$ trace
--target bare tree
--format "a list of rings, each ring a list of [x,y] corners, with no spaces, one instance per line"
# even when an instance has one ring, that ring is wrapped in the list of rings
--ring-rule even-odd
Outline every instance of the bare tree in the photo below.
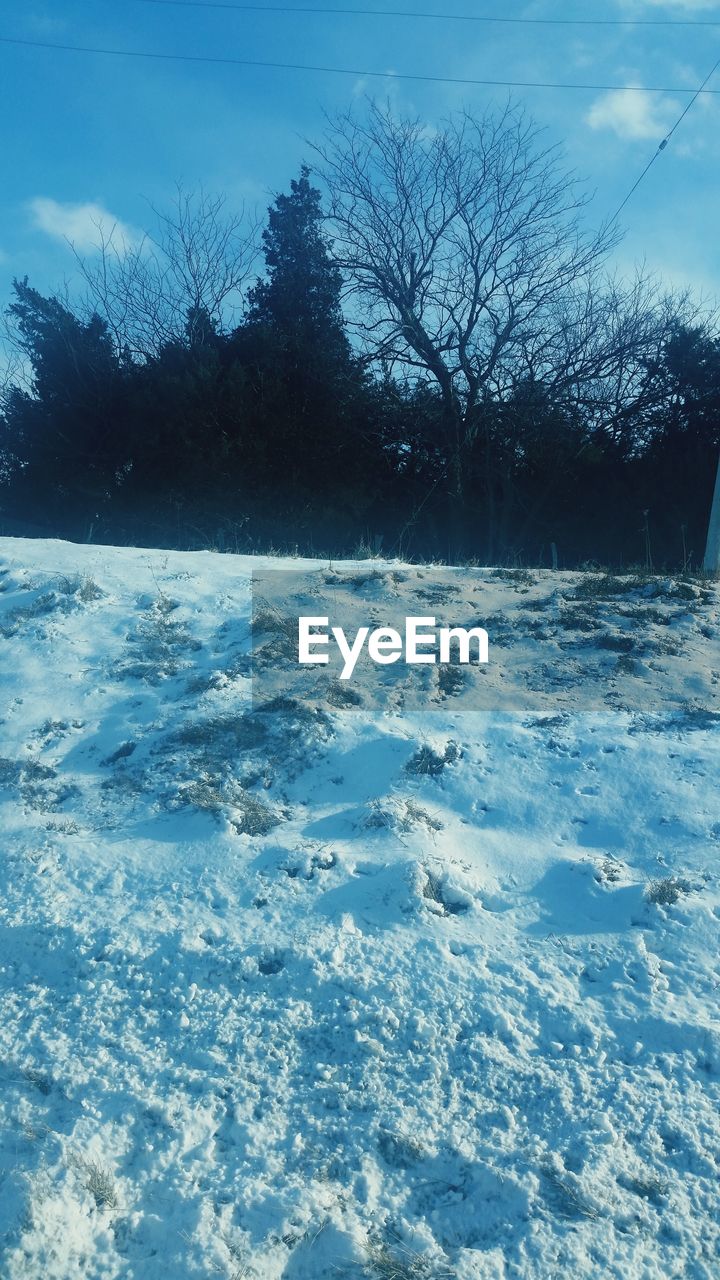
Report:
[[[485,396],[506,397],[521,380],[541,381],[559,396],[586,402],[595,415],[608,415],[611,406],[643,393],[640,355],[657,346],[661,328],[650,302],[652,290],[640,280],[626,287],[603,282],[604,263],[620,236],[613,225],[587,232],[582,214],[588,199],[554,147],[543,147],[538,130],[515,105],[476,117],[465,111],[431,130],[420,120],[398,118],[390,107],[371,102],[360,116],[351,111],[330,120],[324,141],[316,149],[318,173],[326,184],[335,255],[348,277],[351,315],[370,355],[432,377],[440,390],[446,427],[450,486],[456,508],[462,506],[464,459],[480,428],[479,404]],[[488,458],[488,485],[493,481]]]
[[[211,195],[203,190],[187,192],[179,184],[170,211],[166,213],[151,207],[156,219],[156,229],[131,242],[115,228],[98,227],[97,253],[91,256],[75,255],[82,276],[87,286],[87,308],[101,315],[108,324],[119,351],[126,351],[136,358],[149,358],[167,343],[185,336],[194,318],[205,316],[220,328],[227,326],[241,307],[241,290],[253,271],[258,245],[258,223],[242,209],[238,212],[228,211],[225,195]]]
[[[538,388],[568,424],[576,424],[570,434],[561,430],[543,441],[545,480],[535,483],[532,503],[513,520],[517,547],[521,546],[534,521],[574,470],[582,454],[602,440],[624,459],[643,448],[657,428],[657,413],[664,403],[665,389],[659,375],[666,347],[678,325],[695,322],[703,309],[686,294],[664,293],[659,283],[639,273],[627,280],[609,277],[591,281],[564,301],[554,323],[516,353],[511,385],[493,389],[496,400],[503,403],[504,450],[494,452],[489,441],[484,453],[488,530],[495,518],[496,492],[502,494],[502,518],[507,528],[515,496],[513,461],[523,456],[529,434],[538,441],[543,426],[529,427],[524,402]]]
[[[636,448],[646,443],[664,393],[657,376],[665,348],[678,326],[710,323],[711,316],[706,307],[687,292],[669,292],[656,280],[638,271],[630,280],[597,273],[582,289],[576,288],[564,300],[544,334],[537,334],[530,343],[523,343],[517,355],[516,373],[522,378],[542,384],[551,394],[555,404],[573,412],[579,412],[588,428],[602,431],[619,448],[624,442]]]

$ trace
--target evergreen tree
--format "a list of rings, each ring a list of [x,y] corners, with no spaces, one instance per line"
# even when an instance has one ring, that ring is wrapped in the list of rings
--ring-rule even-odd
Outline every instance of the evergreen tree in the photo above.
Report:
[[[32,372],[32,395],[16,388],[7,399],[4,413],[6,441],[18,467],[23,489],[31,491],[35,504],[50,510],[89,500],[89,505],[97,505],[117,483],[128,457],[121,437],[115,428],[122,370],[105,322],[95,314],[86,322],[77,318],[57,297],[45,297],[23,280],[13,282],[15,298],[8,310]]]
[[[263,244],[268,278],[258,283],[249,294],[248,325],[266,329],[271,335],[277,353],[284,357],[287,370],[298,372],[307,368],[308,356],[315,368],[320,361],[325,372],[347,373],[351,362],[350,346],[346,335],[341,304],[342,275],[330,256],[330,247],[322,232],[321,193],[310,184],[308,167],[303,165],[299,179],[291,181],[290,195],[280,194],[270,209]]]
[[[648,425],[648,439],[635,465],[638,486],[643,492],[653,537],[669,558],[680,558],[698,564],[702,557],[720,447],[720,340],[702,327],[677,325],[665,347],[657,376],[657,403]]]
[[[341,304],[342,276],[331,256],[330,246],[324,235],[320,193],[310,183],[308,167],[303,167],[299,178],[292,181],[289,194],[280,194],[270,209],[263,241],[267,276],[250,291],[247,319],[234,338],[256,389],[256,409],[253,455],[266,479],[272,475],[292,507],[323,504],[327,514],[347,505],[352,488],[352,506],[363,505],[367,481],[366,447],[361,436],[361,420],[366,410],[367,382],[347,338]]]

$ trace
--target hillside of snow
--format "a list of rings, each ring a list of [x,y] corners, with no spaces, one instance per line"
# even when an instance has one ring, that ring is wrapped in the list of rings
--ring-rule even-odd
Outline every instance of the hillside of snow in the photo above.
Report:
[[[4,1280],[383,1280],[565,1280],[566,1276],[628,1280],[716,1280],[720,1272],[720,591],[697,580],[459,569],[441,590],[431,569],[392,564],[337,564],[0,539],[0,1274]],[[422,699],[395,685],[386,706],[250,698],[251,575],[280,568],[322,575],[337,593],[360,594],[378,618],[389,608],[485,620],[491,642],[484,707],[469,705],[460,682],[435,671]]]

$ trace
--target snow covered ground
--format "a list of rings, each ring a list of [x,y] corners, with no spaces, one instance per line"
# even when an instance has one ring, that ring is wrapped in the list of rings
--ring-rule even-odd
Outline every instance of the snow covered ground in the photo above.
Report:
[[[216,1276],[267,1280],[589,1278],[717,1280],[720,1273],[720,885],[720,615],[717,589],[687,582],[548,573],[458,572],[452,608],[489,619],[491,706],[479,712],[450,681],[426,699],[373,707],[249,702],[250,570],[314,568],[308,563],[0,539],[0,1274],[4,1280],[180,1280]],[[416,607],[434,581],[430,569],[355,564],[317,567],[344,588]]]

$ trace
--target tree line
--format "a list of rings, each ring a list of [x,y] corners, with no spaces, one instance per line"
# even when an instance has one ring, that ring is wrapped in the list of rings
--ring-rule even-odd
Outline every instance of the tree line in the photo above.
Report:
[[[712,319],[687,294],[679,296],[644,278],[618,279],[607,268],[619,236],[614,225],[590,230],[585,193],[519,107],[455,116],[435,131],[373,103],[331,121],[312,161],[271,204],[263,232],[222,198],[178,190],[174,205],[140,241],[98,227],[98,253],[77,261],[80,297],[46,296],[16,278],[7,316],[12,364],[0,394],[0,528],[87,540],[240,550],[287,549],[338,556],[358,551],[493,563],[638,564],[692,568],[701,562],[720,439],[720,342]]]

